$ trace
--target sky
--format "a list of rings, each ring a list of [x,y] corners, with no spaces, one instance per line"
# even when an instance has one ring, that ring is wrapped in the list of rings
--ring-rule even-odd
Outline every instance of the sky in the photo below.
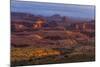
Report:
[[[37,15],[50,16],[57,14],[60,14],[62,16],[67,16],[77,18],[84,18],[93,19],[95,16],[95,6],[93,5],[82,5],[68,4],[64,4],[50,3],[35,2],[29,2],[23,1],[25,2],[19,1],[11,1],[11,11],[14,12],[24,12],[33,14]]]

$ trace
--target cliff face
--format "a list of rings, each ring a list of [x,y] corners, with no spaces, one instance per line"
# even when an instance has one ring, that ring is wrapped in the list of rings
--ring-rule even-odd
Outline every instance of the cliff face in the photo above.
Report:
[[[86,31],[93,30],[94,30],[95,27],[94,24],[95,21],[93,20],[87,21],[83,20],[85,21],[79,20],[74,20],[73,18],[65,17],[67,16],[54,15],[49,17],[39,16],[34,15],[26,13],[20,13],[12,12],[11,15],[11,23],[12,29],[11,27],[12,31],[18,29],[19,27],[19,30],[21,26],[21,30],[23,27],[23,30],[28,29],[32,30],[33,29],[42,29],[43,27],[47,27],[45,28],[50,27],[50,28],[55,27],[62,28],[62,27],[68,30],[75,30],[80,31],[84,31],[88,30]]]

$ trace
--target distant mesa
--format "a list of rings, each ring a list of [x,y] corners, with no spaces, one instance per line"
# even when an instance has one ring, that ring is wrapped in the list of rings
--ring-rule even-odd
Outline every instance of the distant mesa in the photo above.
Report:
[[[94,24],[95,20],[88,20],[90,21],[84,20],[75,20],[75,19],[64,16],[61,16],[57,14],[57,15],[50,16],[48,17],[40,16],[36,15],[38,16],[26,13],[12,12],[11,15],[11,30],[14,31],[30,31],[35,30],[44,29],[44,27],[49,29],[49,28],[53,29],[54,28],[58,28],[56,29],[60,28],[58,29],[62,28],[66,28],[64,29],[69,30],[84,31],[91,31],[91,29],[95,29]]]

